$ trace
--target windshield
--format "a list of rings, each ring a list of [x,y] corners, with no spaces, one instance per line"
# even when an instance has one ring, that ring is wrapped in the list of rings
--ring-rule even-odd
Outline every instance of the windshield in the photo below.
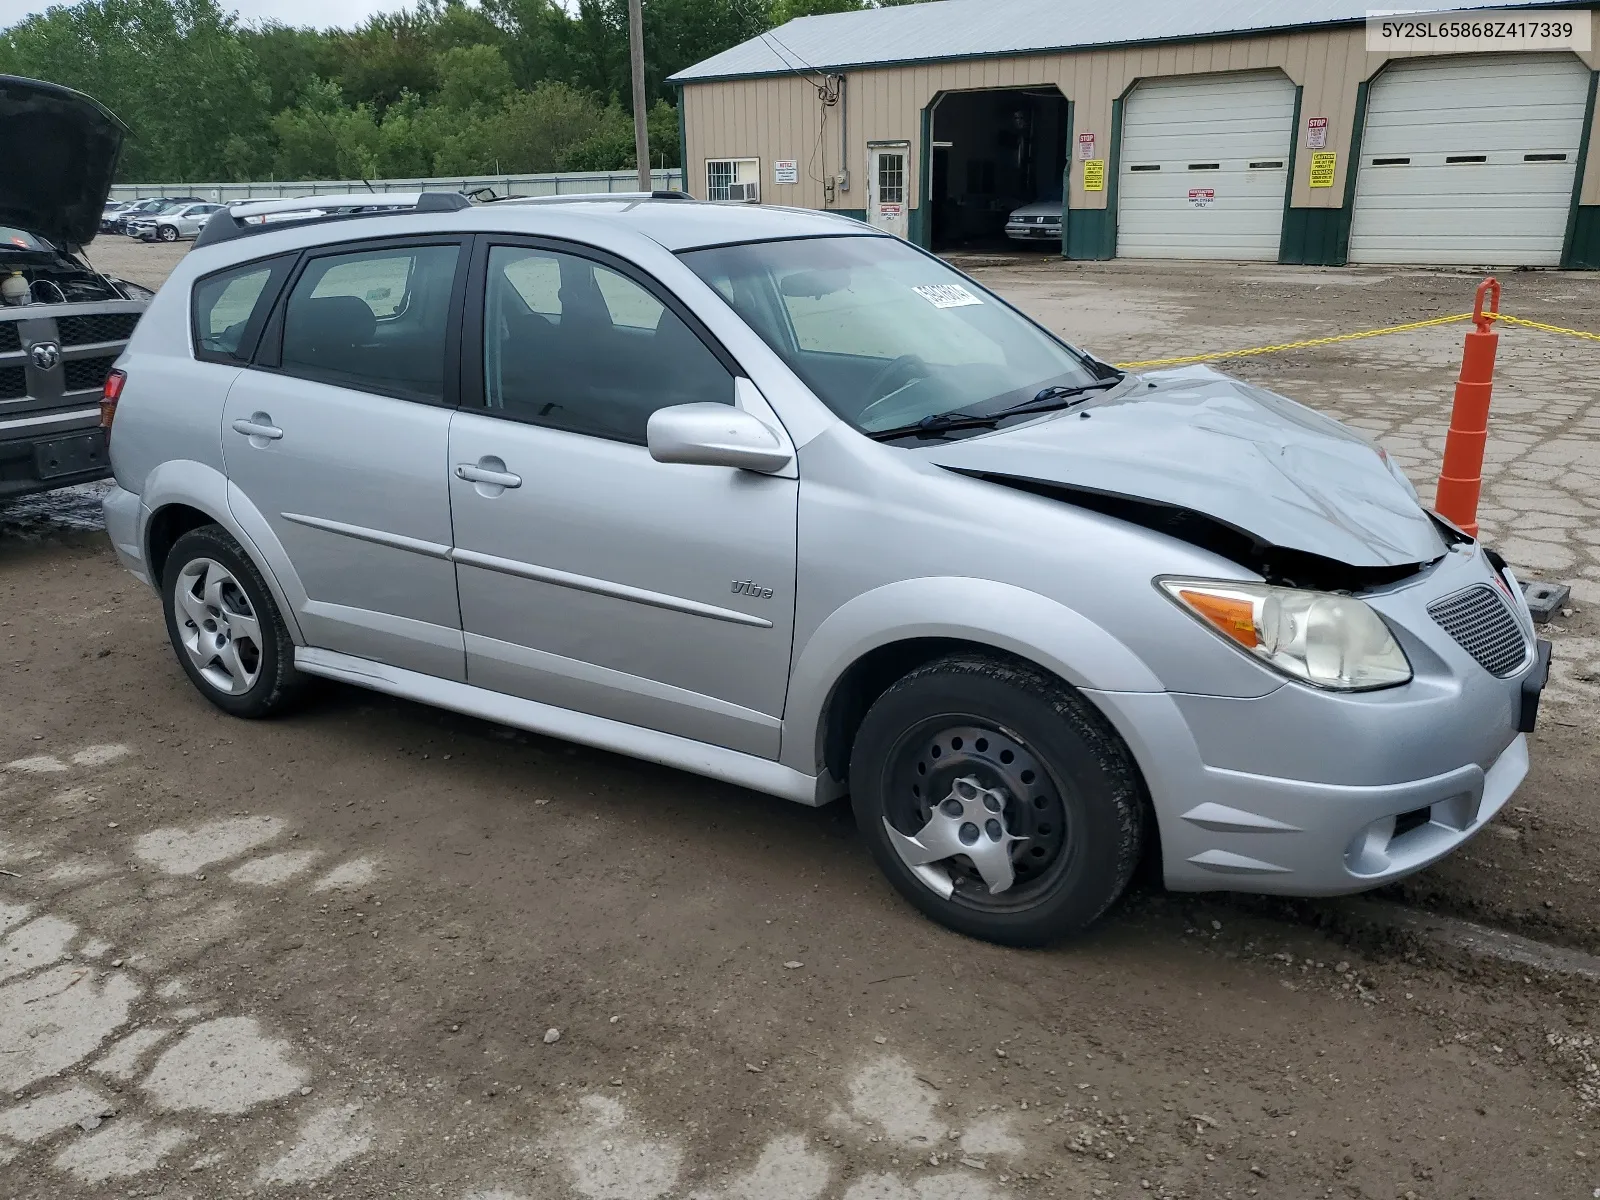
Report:
[[[714,288],[837,415],[868,433],[899,428],[944,413],[985,415],[1032,399],[1046,387],[1075,388],[1099,380],[1094,364],[1062,344],[966,277],[895,238],[848,236],[743,244],[682,253],[682,260]]]

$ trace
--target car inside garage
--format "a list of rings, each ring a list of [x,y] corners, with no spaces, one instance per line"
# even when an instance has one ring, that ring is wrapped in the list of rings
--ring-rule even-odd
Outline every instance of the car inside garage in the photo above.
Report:
[[[1068,107],[1065,97],[1055,88],[1019,88],[947,93],[938,99],[933,111],[930,165],[931,239],[933,249],[988,249],[1016,245],[1006,237],[1006,220],[1015,209],[1041,201],[1060,203],[1067,157]]]
[[[1497,53],[1450,59],[1417,59],[1391,63],[1370,84],[1350,238],[1350,262],[1518,266],[1555,266],[1561,262],[1591,84],[1589,70],[1575,55],[1513,55]]]
[[[1275,71],[1154,79],[1140,82],[1124,100],[1117,203],[1117,256],[1206,259],[1275,260],[1278,254],[1295,112],[1295,87],[1285,75]]]

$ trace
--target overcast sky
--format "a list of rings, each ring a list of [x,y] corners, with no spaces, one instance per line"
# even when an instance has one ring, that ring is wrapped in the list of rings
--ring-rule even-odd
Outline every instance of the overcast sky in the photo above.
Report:
[[[235,8],[242,18],[249,21],[270,18],[292,25],[324,28],[332,26],[350,27],[358,24],[374,12],[387,11],[412,6],[404,0],[221,0],[222,8]],[[54,6],[46,0],[0,0],[0,28],[9,26],[32,14]]]

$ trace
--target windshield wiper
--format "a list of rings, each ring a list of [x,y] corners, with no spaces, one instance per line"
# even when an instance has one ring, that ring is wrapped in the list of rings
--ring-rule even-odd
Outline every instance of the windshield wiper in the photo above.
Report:
[[[885,441],[920,434],[931,436],[952,430],[993,427],[1003,414],[984,416],[959,412],[932,414],[914,423],[873,431],[864,431],[872,440]]]
[[[869,431],[867,435],[875,440],[884,441],[921,434],[929,436],[955,430],[993,427],[1006,418],[1066,408],[1095,392],[1107,389],[1121,382],[1125,376],[1120,374],[1078,386],[1053,385],[1042,389],[1030,400],[984,415],[959,412],[933,414],[914,423],[876,431]]]
[[[1006,416],[1057,409],[1071,406],[1071,402],[1080,401],[1092,393],[1108,389],[1121,382],[1125,375],[1120,374],[1082,385],[1070,386],[1054,385],[1041,389],[1032,399],[1001,410],[996,416]]]

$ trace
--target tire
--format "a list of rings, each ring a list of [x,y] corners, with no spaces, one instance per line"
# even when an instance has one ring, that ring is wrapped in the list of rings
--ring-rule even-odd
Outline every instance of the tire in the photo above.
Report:
[[[850,761],[850,787],[857,824],[874,858],[896,889],[927,916],[955,931],[1008,946],[1042,946],[1082,932],[1103,915],[1124,892],[1141,858],[1145,808],[1140,777],[1128,749],[1101,715],[1064,683],[1031,665],[965,653],[926,664],[896,682],[872,705],[857,733]],[[930,861],[951,835],[966,843],[971,833],[976,859],[958,855]],[[989,885],[1004,881],[1009,856],[1012,881],[997,895]]]
[[[162,581],[162,598],[168,633],[180,665],[201,694],[217,707],[235,717],[255,719],[287,712],[302,698],[309,680],[293,667],[294,645],[261,572],[227,532],[217,525],[206,525],[181,535],[168,554]]]
[[[164,242],[175,242],[178,238],[178,232],[175,227],[167,226],[159,227],[158,234],[160,240]]]

